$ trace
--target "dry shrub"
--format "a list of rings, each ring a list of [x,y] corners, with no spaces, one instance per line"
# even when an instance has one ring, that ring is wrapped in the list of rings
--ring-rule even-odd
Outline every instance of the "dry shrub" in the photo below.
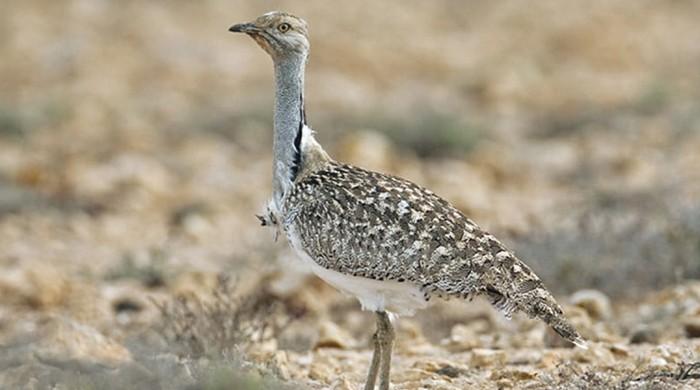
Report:
[[[202,357],[221,358],[229,359],[239,356],[252,346],[275,339],[290,320],[282,311],[283,305],[264,289],[259,289],[245,295],[235,295],[235,285],[227,275],[220,275],[215,288],[209,294],[181,296],[169,302],[156,303],[163,317],[162,328],[164,337],[171,341],[178,354],[194,359]]]
[[[224,274],[218,276],[216,286],[210,291],[178,297],[166,302],[155,302],[162,315],[162,322],[156,329],[169,343],[168,349],[179,356],[176,372],[185,370],[194,382],[181,387],[188,390],[203,389],[296,389],[296,384],[287,381],[274,361],[261,362],[250,359],[251,352],[264,350],[263,345],[275,347],[278,336],[294,317],[287,314],[284,304],[262,287],[245,294],[236,293],[237,284]]]
[[[680,389],[693,388],[700,379],[700,362],[693,363],[681,363],[677,365],[671,365],[667,368],[657,368],[638,370],[628,374],[612,371],[578,370],[574,364],[564,364],[559,367],[555,377],[547,375],[541,376],[546,389],[561,390],[577,389],[596,390],[669,389]]]

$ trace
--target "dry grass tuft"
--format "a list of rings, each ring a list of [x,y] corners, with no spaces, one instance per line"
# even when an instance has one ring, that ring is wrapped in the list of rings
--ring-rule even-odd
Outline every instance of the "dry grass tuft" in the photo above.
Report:
[[[283,303],[263,288],[244,294],[237,293],[237,283],[227,275],[219,274],[215,288],[205,294],[182,295],[166,302],[154,302],[163,316],[157,331],[168,342],[169,350],[179,356],[180,363],[195,381],[186,389],[261,389],[294,388],[288,377],[284,377],[274,361],[267,361],[264,365],[249,357],[265,355],[266,349],[275,350],[278,337],[294,317],[287,314]]]
[[[578,371],[574,365],[566,364],[559,367],[556,378],[550,377],[543,378],[547,389],[565,390],[574,389],[603,390],[653,389],[677,389],[688,388],[687,385],[693,385],[687,381],[700,378],[700,362],[693,363],[680,363],[674,368],[663,369],[659,368],[648,369],[633,372],[621,378],[613,372],[592,370]]]
[[[240,355],[253,345],[259,345],[275,339],[289,322],[290,318],[281,314],[282,304],[266,291],[262,289],[246,295],[235,295],[235,284],[228,276],[221,274],[218,279],[217,285],[209,295],[196,295],[180,296],[169,302],[160,303],[154,302],[160,310],[163,319],[162,324],[163,335],[174,343],[179,354],[191,358],[209,357],[214,358],[232,358]]]

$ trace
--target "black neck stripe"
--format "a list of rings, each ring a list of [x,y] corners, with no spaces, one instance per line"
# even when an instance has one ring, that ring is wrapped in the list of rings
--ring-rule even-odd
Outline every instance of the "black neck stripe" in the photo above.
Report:
[[[292,162],[291,171],[291,180],[294,181],[298,174],[300,168],[301,162],[301,145],[302,135],[303,129],[306,124],[306,120],[304,104],[303,94],[300,94],[300,119],[298,129],[294,141],[294,154]]]

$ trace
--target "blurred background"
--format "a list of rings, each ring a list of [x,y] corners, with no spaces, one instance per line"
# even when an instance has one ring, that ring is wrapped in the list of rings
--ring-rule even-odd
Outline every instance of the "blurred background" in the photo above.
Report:
[[[355,388],[364,380],[373,318],[355,302],[301,273],[289,272],[287,244],[259,226],[256,217],[270,194],[273,77],[270,58],[248,38],[226,32],[229,26],[278,8],[300,16],[309,22],[312,48],[306,79],[307,116],[318,137],[336,159],[407,178],[438,193],[503,240],[544,279],[594,346],[589,352],[574,351],[547,333],[542,325],[519,317],[508,323],[483,303],[444,303],[401,323],[394,376],[397,388],[488,386],[504,388],[603,388],[647,380],[673,387],[697,383],[688,367],[700,357],[700,220],[700,1],[504,1],[361,1],[334,4],[322,1],[208,1],[7,0],[0,17],[0,387],[129,388],[252,388],[265,387]]]

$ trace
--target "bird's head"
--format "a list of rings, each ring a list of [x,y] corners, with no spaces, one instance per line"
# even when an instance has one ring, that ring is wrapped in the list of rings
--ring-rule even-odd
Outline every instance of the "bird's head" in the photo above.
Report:
[[[305,58],[308,54],[310,46],[308,39],[308,35],[307,24],[304,20],[293,15],[278,11],[274,11],[263,15],[251,22],[236,24],[231,27],[229,31],[234,32],[238,32],[247,34],[255,40],[275,61],[292,56]]]

